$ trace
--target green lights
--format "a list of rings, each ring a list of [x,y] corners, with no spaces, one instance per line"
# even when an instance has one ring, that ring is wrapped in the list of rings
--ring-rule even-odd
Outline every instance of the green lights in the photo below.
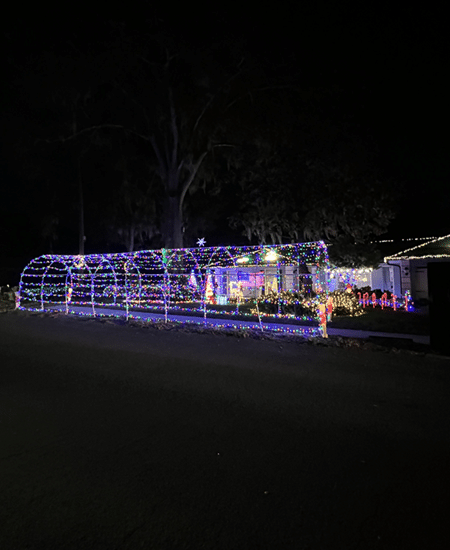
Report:
[[[252,246],[205,247],[181,249],[145,250],[131,253],[78,255],[46,255],[34,259],[25,268],[21,276],[19,291],[21,307],[42,310],[55,306],[63,306],[67,312],[76,306],[89,307],[92,315],[96,315],[96,308],[107,307],[112,310],[124,310],[127,318],[131,316],[131,308],[164,312],[166,320],[169,311],[192,312],[201,312],[205,318],[210,313],[206,306],[214,306],[218,315],[229,316],[235,314],[241,305],[250,299],[255,300],[271,290],[297,292],[302,278],[307,271],[311,284],[324,285],[324,280],[319,280],[320,273],[326,274],[329,269],[327,249],[323,242],[313,242],[282,245]],[[230,303],[237,304],[233,312]]]

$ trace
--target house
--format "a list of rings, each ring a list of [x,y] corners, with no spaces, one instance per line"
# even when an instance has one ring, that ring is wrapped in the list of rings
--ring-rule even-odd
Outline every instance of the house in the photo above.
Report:
[[[388,291],[399,297],[409,293],[416,303],[426,302],[428,298],[428,284],[427,267],[430,262],[450,262],[450,234],[442,237],[437,237],[380,241],[377,243],[384,256],[384,261],[376,268],[349,269],[337,268],[330,270],[330,290],[344,289],[347,284],[361,288],[367,286],[374,290],[379,289],[384,292]]]
[[[237,254],[233,262],[221,262],[209,264],[209,270],[213,276],[216,298],[218,303],[225,304],[229,301],[255,299],[271,292],[277,293],[283,291],[300,292],[318,291],[326,288],[329,264],[325,245],[321,243],[306,243],[287,245],[272,245],[268,247],[247,247]]]
[[[385,257],[384,260],[389,269],[396,269],[399,279],[399,291],[398,295],[404,295],[408,290],[416,303],[426,302],[429,298],[428,289],[428,264],[438,262],[450,262],[450,235],[446,235],[438,238],[431,239],[421,243]]]
[[[288,291],[292,292],[303,291],[307,292],[312,290],[317,291],[319,286],[324,286],[326,279],[324,272],[317,270],[316,266],[298,265],[251,265],[236,267],[218,267],[213,270],[217,289],[217,296],[218,302],[223,304],[230,300],[242,299],[240,300],[255,299],[272,292]]]

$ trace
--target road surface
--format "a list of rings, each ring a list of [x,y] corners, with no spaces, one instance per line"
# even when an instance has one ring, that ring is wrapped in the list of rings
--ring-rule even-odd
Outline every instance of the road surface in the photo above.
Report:
[[[326,347],[281,339],[273,341],[129,326],[119,322],[15,312],[0,315],[0,548],[5,550],[154,549],[400,549],[449,548],[450,360],[432,355]]]

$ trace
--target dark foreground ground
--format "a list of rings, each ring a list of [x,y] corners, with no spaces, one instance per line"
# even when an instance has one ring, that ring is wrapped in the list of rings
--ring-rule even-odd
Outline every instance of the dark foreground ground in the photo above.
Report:
[[[128,549],[379,549],[449,548],[450,460],[450,359],[424,354],[325,347],[297,343],[140,328],[99,321],[34,315],[16,312],[0,315],[0,546],[1,550]]]

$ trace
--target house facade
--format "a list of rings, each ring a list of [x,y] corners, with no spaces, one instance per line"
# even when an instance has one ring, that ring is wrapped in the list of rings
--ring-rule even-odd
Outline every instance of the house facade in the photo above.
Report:
[[[429,299],[428,290],[428,264],[438,262],[450,262],[450,234],[442,237],[434,238],[406,239],[398,242],[390,241],[384,241],[380,243],[380,248],[384,249],[386,253],[384,260],[376,269],[369,268],[357,269],[344,269],[338,268],[330,270],[330,290],[344,289],[348,283],[359,288],[369,286],[372,290],[379,289],[384,292],[388,291],[399,297],[409,293],[416,303],[425,302]]]
[[[428,267],[430,263],[450,263],[450,235],[446,235],[441,237],[427,240],[426,241],[384,258],[385,264],[398,270],[400,278],[399,283],[399,291],[398,295],[404,295],[408,290],[416,303],[425,302],[429,299],[428,286]]]
[[[328,270],[319,268],[315,265],[305,265],[286,265],[227,267],[214,269],[214,279],[218,303],[224,304],[231,300],[243,300],[256,299],[273,292],[277,293],[282,291],[308,293],[312,291],[319,292],[328,288]]]

